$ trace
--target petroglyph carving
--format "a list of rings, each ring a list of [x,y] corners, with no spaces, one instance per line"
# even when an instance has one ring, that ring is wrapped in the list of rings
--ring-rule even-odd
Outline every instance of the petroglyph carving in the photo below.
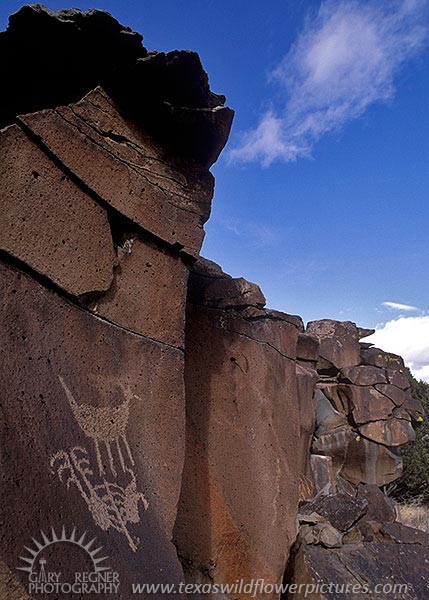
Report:
[[[52,472],[57,474],[61,482],[65,483],[68,490],[72,484],[76,486],[87,505],[96,524],[103,530],[114,529],[125,536],[131,549],[135,552],[140,540],[132,538],[127,528],[128,523],[140,523],[140,500],[145,511],[148,507],[148,503],[143,493],[138,491],[135,473],[132,468],[135,463],[126,435],[131,399],[139,397],[120,383],[125,400],[122,404],[111,407],[99,407],[87,404],[79,404],[76,400],[63,378],[58,376],[76,421],[83,432],[93,442],[97,466],[95,474],[91,462],[91,457],[86,447],[76,446],[68,450],[60,450],[51,456],[50,464]],[[123,485],[117,481],[118,473],[115,463],[114,454],[117,454],[122,472],[120,476],[128,482]],[[102,445],[107,453],[109,467],[107,475],[102,460]]]
[[[70,390],[61,376],[58,377],[64,389],[72,411],[79,426],[86,435],[94,442],[96,457],[100,475],[104,475],[104,468],[101,457],[100,444],[103,443],[106,449],[108,457],[110,469],[115,478],[117,474],[112,453],[111,444],[115,444],[122,470],[125,472],[125,464],[120,442],[122,442],[132,465],[134,465],[134,461],[126,436],[126,427],[128,422],[130,401],[134,397],[140,400],[138,396],[121,384],[120,385],[124,393],[125,400],[121,405],[110,407],[98,407],[86,404],[78,404]]]
[[[131,549],[136,552],[140,540],[131,538],[127,528],[127,523],[140,523],[139,504],[141,500],[145,511],[149,506],[143,494],[137,490],[135,474],[129,469],[125,469],[130,481],[125,488],[115,482],[110,482],[104,479],[99,482],[95,480],[88,451],[82,447],[74,447],[69,451],[60,450],[51,457],[50,465],[52,470],[56,472],[59,478],[69,489],[72,484],[76,486],[84,499],[97,525],[103,530],[114,529],[125,536]]]

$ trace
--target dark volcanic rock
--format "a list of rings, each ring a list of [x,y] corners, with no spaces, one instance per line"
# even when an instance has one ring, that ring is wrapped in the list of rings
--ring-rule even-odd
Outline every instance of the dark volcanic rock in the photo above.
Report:
[[[183,348],[184,342],[186,291],[188,272],[186,265],[179,258],[160,248],[147,240],[143,241],[134,233],[125,236],[118,250],[118,266],[115,272],[115,281],[109,292],[98,299],[89,307],[94,313],[133,331],[173,346]]]
[[[340,472],[341,476],[356,486],[360,483],[366,483],[375,484],[379,486],[385,485],[397,479],[402,475],[403,467],[401,456],[385,446],[368,439],[353,436],[346,447],[346,452],[347,460],[344,460],[342,468]]]
[[[372,387],[354,386],[347,386],[346,389],[350,398],[351,408],[351,412],[355,423],[359,425],[365,423],[386,419],[391,415],[396,405],[387,397]]]
[[[265,297],[260,289],[257,285],[242,278],[233,278],[229,275],[223,272],[221,268],[211,261],[200,258],[191,269],[189,281],[189,301],[199,305],[203,305],[215,308],[234,308],[238,309],[252,306],[258,308],[263,308],[266,303]]]
[[[387,384],[387,378],[384,370],[376,367],[362,365],[342,369],[339,376],[339,380],[355,385],[370,386],[377,384]]]
[[[297,357],[301,360],[316,362],[319,354],[319,345],[318,338],[312,335],[305,333],[301,333],[298,340],[297,353]]]
[[[429,547],[429,534],[421,530],[409,527],[397,522],[390,522],[388,523],[384,523],[381,529],[381,533],[385,541],[390,541],[397,544],[416,544]]]
[[[329,369],[331,365],[337,369],[358,365],[360,361],[359,333],[355,324],[350,322],[340,322],[326,319],[318,321],[309,322],[307,328],[306,332],[317,337],[319,341],[319,365],[321,369]]]
[[[326,548],[336,548],[341,547],[342,541],[342,534],[329,523],[327,522],[320,522],[313,525],[304,525],[300,527],[298,540],[310,545],[320,545]],[[299,515],[299,520],[303,515]]]
[[[1,288],[0,331],[2,343],[8,350],[8,360],[2,362],[1,479],[2,562],[25,583],[26,574],[16,570],[18,560],[40,535],[40,530],[50,535],[52,526],[59,536],[64,525],[69,536],[75,524],[79,536],[87,532],[87,540],[95,537],[111,567],[121,575],[121,597],[131,597],[131,583],[138,581],[181,582],[181,569],[171,538],[180,490],[185,446],[183,355],[180,351],[115,327],[64,300],[17,270],[1,265]],[[59,567],[59,571],[80,567],[80,552],[70,552]]]
[[[193,256],[197,256],[204,237],[203,225],[209,216],[213,189],[213,177],[205,168],[184,160],[177,161],[165,158],[163,150],[130,121],[123,118],[118,108],[101,88],[97,88],[76,104],[20,117],[19,122],[35,136],[56,158],[69,171],[87,188],[107,205],[164,242]]]
[[[2,191],[0,229],[0,249],[48,279],[68,294],[78,297],[85,294],[106,292],[113,282],[113,268],[116,261],[108,218],[105,210],[71,181],[15,124],[0,132],[0,185]]]
[[[412,397],[410,393],[407,392],[405,402],[402,404],[401,409],[405,410],[410,416],[414,424],[420,422],[424,417],[425,413],[421,403],[416,399]]]
[[[148,52],[142,45],[142,36],[121,25],[108,13],[97,10],[82,12],[76,9],[52,11],[40,5],[30,5],[22,8],[10,17],[8,29],[0,35],[0,55],[4,57],[0,64],[0,75],[2,82],[2,107],[0,113],[0,128],[12,123],[16,115],[76,102],[99,84],[120,104],[121,108],[147,131],[159,139],[171,152],[190,157],[206,165],[213,164],[227,140],[234,112],[223,106],[225,98],[210,92],[207,77],[195,52],[174,51],[167,54]]]
[[[333,493],[337,493],[336,473],[333,464],[333,459],[329,456],[321,455],[312,453],[310,456],[310,465],[312,476],[314,483],[315,492]]]
[[[367,521],[390,522],[396,520],[396,515],[395,506],[388,496],[381,491],[377,485],[372,484],[363,484],[358,487],[357,493],[357,497],[367,500],[368,506],[366,513],[362,520]]]
[[[376,390],[380,392],[386,396],[394,402],[396,406],[401,406],[405,401],[407,397],[403,390],[393,385],[388,384],[384,385],[379,384],[375,386]]]
[[[298,584],[289,598],[311,598],[315,600],[342,600],[356,596],[373,600],[396,597],[405,600],[419,600],[427,597],[429,578],[428,570],[421,567],[429,562],[429,547],[415,544],[370,543],[346,544],[337,549],[328,549],[313,545],[308,546],[302,545],[297,551],[285,579],[292,584]],[[313,590],[310,596],[304,587],[297,588],[300,583],[313,585]],[[397,595],[392,594],[392,586],[402,584],[402,588],[397,588]]]
[[[385,352],[379,348],[373,347],[368,349],[362,349],[361,354],[362,364],[383,368],[388,368],[392,370],[399,370],[401,373],[405,369],[403,360],[400,356],[390,353]]]
[[[181,496],[175,530],[175,541],[185,566],[189,580],[198,580],[206,572],[215,583],[233,582],[238,578],[251,579],[255,574],[271,582],[280,582],[290,547],[296,536],[296,518],[299,495],[300,463],[298,458],[300,430],[295,363],[287,357],[284,350],[296,350],[297,328],[289,323],[261,317],[255,322],[247,322],[238,311],[190,305],[187,311],[185,355],[187,410],[187,449]],[[271,593],[263,598],[274,598]]]
[[[365,513],[368,508],[368,501],[364,498],[354,498],[348,495],[342,494],[337,494],[320,497],[308,503],[300,508],[300,514],[308,515],[314,512],[322,516],[338,530],[344,532],[351,528]]]
[[[323,392],[323,389],[316,389],[314,395],[317,402],[316,421],[316,427],[315,434],[318,438],[323,434],[348,424],[347,418],[345,414],[336,410]]]
[[[399,446],[415,439],[415,433],[411,424],[408,420],[392,417],[385,421],[376,421],[359,426],[359,431],[367,438],[373,441],[390,447]]]
[[[329,430],[313,437],[312,450],[313,453],[331,457],[335,474],[338,474],[344,466],[350,442],[355,439],[357,433],[348,425],[344,425],[331,430]]]
[[[396,370],[387,368],[387,374],[389,383],[398,387],[403,390],[406,390],[410,388],[410,383],[403,369]]]
[[[326,320],[309,323],[305,332],[301,318],[265,308],[265,298],[258,285],[226,274],[217,265],[199,257],[215,183],[208,170],[227,141],[233,114],[224,104],[225,98],[212,93],[198,55],[189,51],[148,52],[137,35],[102,11],[65,10],[54,12],[35,4],[11,16],[8,30],[0,35],[2,98],[0,130],[2,205],[0,232],[0,330],[4,359],[1,369],[1,486],[0,521],[2,525],[0,599],[25,599],[26,574],[16,570],[17,561],[45,531],[86,532],[96,538],[121,578],[120,598],[131,598],[131,582],[178,584],[184,580],[182,565],[189,582],[221,584],[258,579],[279,585],[292,546],[297,539],[290,568],[292,581],[343,580],[372,581],[386,576],[391,565],[402,578],[399,555],[411,565],[407,572],[420,592],[414,561],[427,561],[427,537],[393,522],[392,506],[375,486],[356,487],[363,483],[383,485],[399,477],[403,465],[396,447],[411,439],[424,411],[411,395],[402,359],[358,341],[372,332],[349,322]],[[75,556],[57,556],[56,571],[79,571]],[[297,541],[298,505],[313,498],[300,517],[301,527]],[[259,600],[279,600],[274,590],[258,594]]]
[[[315,425],[315,408],[316,400],[314,392],[315,385],[317,381],[317,372],[310,367],[297,363],[296,366],[297,391],[297,399],[299,406],[299,420],[300,426],[299,449],[299,458],[301,478],[300,483],[300,499],[308,499],[314,496],[314,488],[312,470],[310,462],[310,451]]]

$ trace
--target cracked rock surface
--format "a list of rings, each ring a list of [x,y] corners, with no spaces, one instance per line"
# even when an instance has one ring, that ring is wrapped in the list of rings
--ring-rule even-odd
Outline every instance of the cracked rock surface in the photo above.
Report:
[[[0,225],[0,335],[3,347],[1,414],[1,600],[24,599],[28,573],[15,569],[24,550],[45,531],[61,529],[71,523],[95,536],[121,576],[121,598],[132,598],[131,582],[224,584],[260,578],[277,585],[285,578],[297,582],[331,578],[355,582],[387,578],[392,567],[400,578],[409,573],[417,594],[423,589],[424,575],[418,579],[415,564],[427,558],[427,536],[396,523],[393,509],[379,487],[398,478],[403,470],[398,447],[411,439],[424,416],[420,403],[412,398],[402,359],[361,341],[371,330],[327,319],[303,325],[301,317],[266,308],[266,299],[257,284],[229,276],[216,264],[199,256],[215,184],[209,169],[227,141],[233,115],[223,96],[212,93],[198,55],[190,51],[148,52],[141,37],[103,11],[50,10],[38,4],[20,8],[0,37],[2,92],[0,143],[1,220]],[[79,570],[75,553],[57,555],[57,571]],[[268,591],[260,600],[278,600],[278,594]],[[211,600],[232,600],[225,595],[213,594]],[[237,599],[249,600],[244,591]]]
[[[23,7],[10,17],[7,31],[0,33],[0,54],[9,58],[0,62],[0,74],[2,85],[2,106],[0,112],[0,127],[10,124],[17,115],[74,103],[100,84],[132,120],[156,137],[170,154],[185,156],[208,166],[215,162],[227,139],[234,112],[224,106],[225,97],[211,92],[206,74],[196,53],[188,51],[175,51],[168,53],[149,52],[142,44],[142,36],[119,23],[109,13],[93,9],[85,12],[75,9],[52,11],[39,4]]]

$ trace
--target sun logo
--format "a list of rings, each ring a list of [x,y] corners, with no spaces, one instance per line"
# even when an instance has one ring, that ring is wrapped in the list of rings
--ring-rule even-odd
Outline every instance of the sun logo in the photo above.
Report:
[[[97,554],[101,551],[101,547],[94,548],[95,538],[85,542],[86,535],[85,531],[78,539],[76,533],[76,528],[74,528],[68,537],[64,525],[60,536],[58,536],[53,527],[51,530],[51,538],[41,531],[41,541],[32,538],[35,547],[24,547],[30,556],[19,556],[20,560],[27,564],[16,568],[19,570],[24,571],[30,575],[34,575],[36,565],[40,564],[39,575],[39,581],[44,581],[46,576],[45,571],[45,566],[46,562],[42,557],[39,561],[39,556],[49,547],[56,544],[68,543],[73,544],[85,551],[92,562],[94,572],[98,573],[109,570],[111,568],[102,564],[108,557],[97,557]]]

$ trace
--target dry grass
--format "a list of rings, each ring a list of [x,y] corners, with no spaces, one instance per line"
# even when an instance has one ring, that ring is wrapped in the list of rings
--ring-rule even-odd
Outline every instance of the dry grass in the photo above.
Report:
[[[416,503],[406,503],[402,504],[397,504],[396,508],[398,519],[403,524],[429,533],[429,506]]]

